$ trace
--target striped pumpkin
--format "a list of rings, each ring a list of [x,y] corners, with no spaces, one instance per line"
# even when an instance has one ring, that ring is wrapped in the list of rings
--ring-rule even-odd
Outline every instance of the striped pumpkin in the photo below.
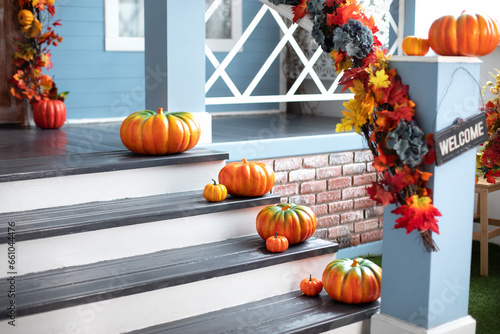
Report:
[[[274,172],[270,166],[260,162],[248,162],[245,158],[240,162],[233,162],[229,163],[220,170],[218,177],[219,183],[226,186],[228,193],[234,196],[256,197],[269,193],[274,184],[275,178]]]

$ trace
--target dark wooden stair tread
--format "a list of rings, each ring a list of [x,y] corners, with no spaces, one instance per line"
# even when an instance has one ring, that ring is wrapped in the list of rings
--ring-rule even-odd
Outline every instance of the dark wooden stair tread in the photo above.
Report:
[[[324,290],[319,296],[312,297],[304,296],[299,290],[285,294],[221,310],[129,332],[129,334],[159,334],[166,333],[170,334],[225,333],[250,333],[254,334],[281,333],[321,333],[367,319],[379,311],[380,305],[380,300],[371,303],[354,305],[341,303],[330,298]]]
[[[4,182],[44,178],[73,175],[102,172],[106,172],[131,169],[174,165],[206,162],[227,160],[230,157],[228,153],[216,151],[204,148],[195,148],[181,153],[161,156],[150,156],[138,155],[126,150],[103,152],[98,152],[31,158],[22,158],[18,159],[11,157],[4,159],[0,165],[0,182]]]
[[[264,241],[258,236],[254,235],[217,242],[119,259],[35,273],[16,277],[16,292],[17,315],[21,316],[43,312],[134,294],[236,273],[337,252],[338,244],[316,238],[312,238],[303,243],[291,246],[285,253],[271,253],[266,250]],[[8,280],[4,279],[0,281],[0,291],[8,291]],[[0,305],[8,305],[7,294],[1,294]],[[5,317],[7,313],[6,308],[1,308],[0,317]]]
[[[7,230],[7,222],[16,222],[16,241],[30,240],[96,230],[191,216],[248,208],[279,203],[280,197],[276,195],[266,195],[254,198],[234,197],[229,196],[223,202],[208,202],[204,198],[201,190],[167,194],[137,198],[129,198],[110,201],[89,203],[19,212],[0,214],[0,230]],[[7,233],[1,233],[0,238],[0,244],[5,244],[7,240]]]

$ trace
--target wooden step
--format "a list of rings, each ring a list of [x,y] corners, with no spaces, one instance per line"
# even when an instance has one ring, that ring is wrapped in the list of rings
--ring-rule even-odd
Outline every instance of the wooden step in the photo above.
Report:
[[[8,291],[13,283],[16,290],[15,300],[17,321],[16,328],[22,332],[61,332],[67,323],[75,324],[86,333],[116,333],[133,330],[197,315],[258,300],[296,290],[301,279],[311,274],[320,275],[328,263],[334,259],[339,245],[320,239],[312,238],[303,243],[291,246],[285,253],[270,253],[265,248],[265,242],[257,236],[248,236],[202,245],[194,246],[86,265],[60,269],[14,277],[15,283],[3,278],[0,282],[0,291]],[[6,292],[0,295],[0,305],[11,305]],[[7,319],[9,311],[4,306],[0,311],[0,319]],[[7,320],[3,320],[0,326],[7,326]],[[90,312],[93,320],[88,321]]]
[[[139,197],[202,189],[212,178],[216,178],[228,157],[227,153],[200,148],[196,148],[182,153],[164,156],[140,156],[127,151],[120,151],[25,159],[7,159],[0,165],[0,191],[2,198],[0,205],[0,212],[16,212],[35,209],[132,197]]]
[[[188,333],[192,334],[245,333],[259,334],[278,333],[325,333],[349,326],[349,333],[368,333],[369,326],[366,321],[380,309],[380,300],[370,303],[353,305],[338,302],[329,297],[324,290],[317,296],[311,297],[303,295],[300,291],[294,291],[285,294],[245,304],[176,321],[146,328],[131,332],[128,334],[181,334]]]
[[[236,197],[228,196],[225,201],[211,203],[205,200],[201,190],[137,198],[131,198],[102,202],[96,202],[26,211],[0,214],[0,229],[7,231],[8,222],[14,223],[15,241],[23,259],[19,263],[17,271],[22,274],[84,264],[176,248],[208,243],[247,235],[256,234],[255,217],[263,207],[281,202],[279,196],[270,194],[254,198]],[[0,236],[0,254],[7,254],[8,243],[8,234],[3,232]],[[0,267],[8,269],[6,261]],[[4,276],[8,270],[0,272],[0,277]]]

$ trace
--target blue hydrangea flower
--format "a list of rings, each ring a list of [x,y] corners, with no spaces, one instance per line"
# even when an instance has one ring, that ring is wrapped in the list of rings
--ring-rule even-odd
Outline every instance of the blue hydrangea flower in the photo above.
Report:
[[[372,49],[373,39],[373,35],[370,29],[365,26],[359,21],[353,19],[349,19],[349,22],[340,27],[335,28],[333,32],[333,41],[335,50],[341,50],[346,52],[348,56],[354,57],[360,59],[364,58],[369,54]]]
[[[415,124],[414,120],[410,123],[401,119],[396,128],[388,132],[387,137],[387,147],[394,150],[402,162],[409,167],[414,168],[421,164],[424,156],[428,153],[428,148],[424,133],[422,129]]]

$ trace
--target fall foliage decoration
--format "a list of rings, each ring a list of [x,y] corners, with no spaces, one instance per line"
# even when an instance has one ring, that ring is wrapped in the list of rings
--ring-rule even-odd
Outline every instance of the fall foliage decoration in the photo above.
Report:
[[[294,244],[302,242],[310,238],[314,233],[317,226],[316,215],[309,207],[292,203],[279,203],[279,204],[267,206],[260,211],[256,218],[256,229],[261,238],[265,240],[271,236],[276,234],[281,235],[287,238],[290,244]]]
[[[488,141],[483,144],[477,160],[476,178],[476,182],[478,181],[478,177],[484,177],[488,183],[496,184],[495,178],[500,176],[500,70],[496,69],[497,74],[490,73],[497,82],[488,81],[483,88],[483,94],[488,87],[493,97],[483,106],[479,109],[486,114],[486,118],[488,135]]]
[[[355,304],[368,303],[377,300],[381,294],[381,289],[382,269],[377,265],[369,260],[361,258],[356,258],[353,260],[346,258],[334,260],[327,265],[323,273],[322,282],[325,290],[332,299],[349,304]]]
[[[428,35],[429,45],[436,54],[446,56],[483,56],[489,54],[498,46],[500,39],[500,32],[498,22],[494,19],[487,16],[476,14],[470,14],[464,11],[456,18],[452,15],[443,16],[434,21],[430,27]]]
[[[229,194],[236,196],[255,197],[264,195],[270,192],[275,182],[275,175],[273,169],[264,163],[260,162],[248,162],[245,158],[240,161],[231,162],[225,165],[219,172],[218,179],[220,184],[225,185]]]
[[[371,199],[382,205],[394,204],[398,207],[391,212],[402,215],[395,223],[395,228],[405,228],[407,233],[417,230],[427,251],[438,251],[431,232],[439,233],[436,217],[442,214],[432,205],[431,190],[426,186],[432,174],[423,171],[425,165],[434,163],[435,157],[433,134],[425,134],[415,121],[416,104],[408,97],[409,86],[405,85],[395,69],[390,69],[388,65],[390,56],[376,36],[378,29],[372,17],[368,17],[358,2],[350,0],[271,0],[276,5],[284,3],[294,6],[306,6],[313,23],[311,35],[324,51],[329,53],[334,63],[337,73],[342,74],[339,83],[343,87],[342,91],[350,90],[354,94],[354,98],[344,103],[343,119],[336,127],[337,132],[354,131],[364,137],[374,158],[373,167],[383,176],[366,189]],[[303,10],[295,10],[295,21],[300,20]]]
[[[217,182],[216,181],[212,179],[213,183],[211,183],[207,184],[204,188],[203,195],[206,200],[210,202],[219,202],[224,200],[227,196],[227,190],[225,186],[221,184],[217,184]]]
[[[289,246],[289,243],[287,238],[283,236],[279,236],[277,232],[274,236],[271,236],[266,239],[266,249],[271,252],[283,252],[287,250]]]
[[[161,155],[179,153],[191,149],[198,143],[201,133],[201,128],[197,119],[190,112],[164,112],[162,107],[156,112],[149,110],[137,111],[128,116],[122,123],[120,129],[120,137],[122,142],[126,148],[135,153],[145,155]]]
[[[421,38],[414,36],[408,36],[403,39],[402,46],[403,51],[406,55],[413,56],[423,56],[427,54],[429,50],[429,44],[428,39]]]
[[[50,23],[55,14],[54,0],[18,0],[17,3],[20,9],[18,16],[21,34],[15,37],[12,42],[14,49],[14,53],[12,61],[18,69],[14,75],[9,79],[12,95],[19,99],[26,99],[33,105],[42,100],[57,100],[64,101],[68,92],[59,93],[55,83],[51,77],[42,71],[52,69],[50,46],[56,46],[64,39],[55,33],[55,28],[61,25],[59,20]]]
[[[311,277],[303,279],[300,284],[300,289],[304,295],[311,296],[315,296],[319,294],[323,289],[323,285],[321,281],[320,280],[316,278],[312,278],[312,275],[309,276]]]

